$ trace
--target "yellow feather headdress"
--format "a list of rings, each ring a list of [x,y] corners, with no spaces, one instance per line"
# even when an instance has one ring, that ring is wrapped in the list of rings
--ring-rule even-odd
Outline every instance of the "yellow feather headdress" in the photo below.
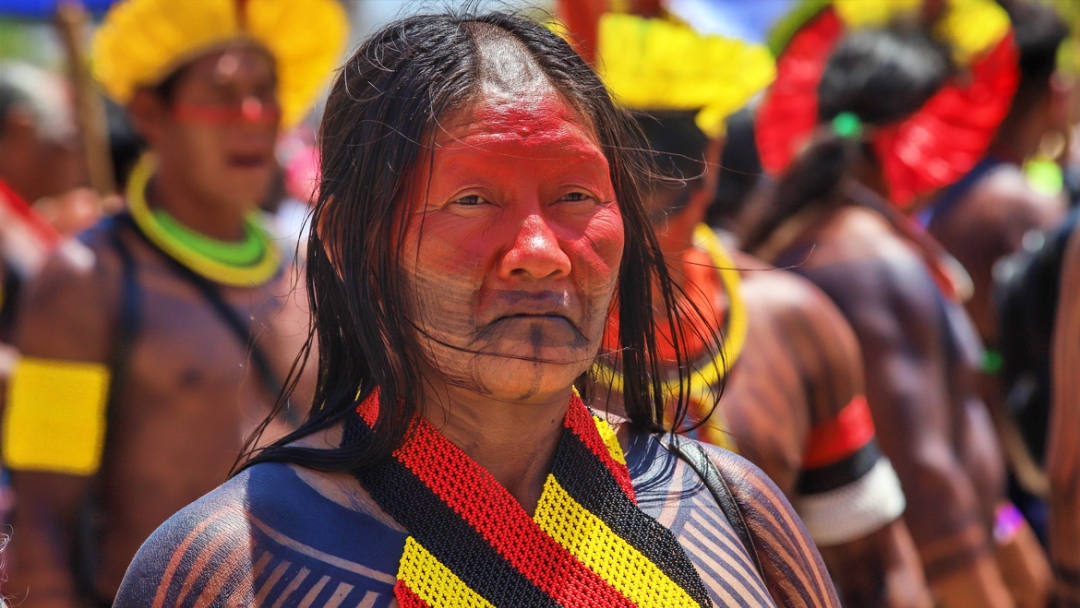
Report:
[[[608,13],[600,19],[598,41],[598,71],[618,102],[626,107],[645,110],[700,110],[695,121],[710,138],[723,134],[725,118],[748,104],[752,97],[769,85],[775,77],[775,61],[765,46],[714,35],[703,35],[680,23],[658,19],[648,19],[628,14]]]
[[[95,35],[92,52],[95,75],[109,96],[123,105],[130,100],[138,88],[157,84],[184,63],[210,51],[237,41],[251,41],[266,49],[276,60],[279,98],[285,125],[293,125],[302,119],[340,58],[347,38],[348,20],[342,6],[335,0],[125,0],[113,6]]]

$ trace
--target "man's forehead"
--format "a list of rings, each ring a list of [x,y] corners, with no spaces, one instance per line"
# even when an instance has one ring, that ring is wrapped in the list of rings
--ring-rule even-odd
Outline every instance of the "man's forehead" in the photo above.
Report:
[[[512,138],[527,143],[530,139],[579,138],[595,139],[590,129],[584,125],[579,113],[573,108],[551,87],[522,92],[517,95],[507,95],[502,92],[489,93],[484,95],[467,109],[453,115],[440,124],[440,131],[436,138],[436,146],[440,147],[462,140],[481,140],[494,139],[502,141]]]
[[[188,68],[189,72],[223,85],[240,77],[267,76],[274,77],[275,63],[273,57],[268,51],[253,43],[238,43],[237,45],[215,51],[202,56],[192,61]]]

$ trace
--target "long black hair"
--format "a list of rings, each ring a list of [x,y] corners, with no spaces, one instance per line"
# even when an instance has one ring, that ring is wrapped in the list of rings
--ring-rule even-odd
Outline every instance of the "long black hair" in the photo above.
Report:
[[[317,337],[318,369],[314,406],[308,419],[294,432],[263,449],[248,448],[242,459],[244,466],[264,461],[287,461],[322,470],[365,468],[391,453],[404,439],[409,423],[421,407],[420,343],[409,320],[410,302],[406,279],[399,264],[409,204],[417,195],[410,174],[429,157],[439,120],[474,103],[488,75],[479,54],[488,41],[509,41],[519,46],[593,133],[607,159],[624,226],[625,241],[615,301],[620,319],[618,359],[624,378],[624,409],[629,422],[648,431],[662,430],[669,397],[662,388],[662,365],[674,363],[682,378],[686,373],[684,346],[676,343],[676,362],[663,362],[657,351],[652,290],[662,295],[654,307],[667,311],[666,322],[679,343],[682,311],[639,194],[639,178],[649,174],[646,157],[633,147],[632,119],[616,107],[598,77],[563,39],[535,22],[500,13],[472,16],[444,14],[412,16],[387,25],[368,39],[340,70],[327,102],[320,132],[321,180],[308,247],[307,282],[313,325],[307,344],[294,366],[286,393],[291,391]],[[356,401],[378,387],[383,408],[369,440],[328,450],[292,445],[296,440],[339,423],[354,412]],[[674,407],[676,427],[684,420],[687,403],[681,390]],[[579,390],[588,391],[591,380],[586,373],[577,383]],[[282,398],[271,417],[281,410]]]
[[[828,125],[837,115],[847,112],[856,115],[865,129],[873,129],[901,121],[921,108],[940,88],[952,72],[948,48],[930,37],[926,29],[907,24],[897,24],[887,29],[856,31],[845,36],[830,56],[818,87],[818,128],[810,143],[792,162],[777,185],[769,210],[749,231],[745,244],[748,252],[758,248],[791,216],[814,205],[845,204],[837,195],[841,184],[862,159],[876,165],[873,150],[863,140],[841,137]]]

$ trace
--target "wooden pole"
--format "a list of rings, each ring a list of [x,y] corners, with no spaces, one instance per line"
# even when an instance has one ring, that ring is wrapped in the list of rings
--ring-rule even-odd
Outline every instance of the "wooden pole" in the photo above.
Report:
[[[102,198],[105,213],[117,211],[116,188],[109,146],[107,120],[103,100],[92,78],[86,48],[85,35],[88,22],[87,13],[79,0],[61,0],[57,7],[56,24],[66,51],[72,86],[76,121],[87,165],[91,186]]]

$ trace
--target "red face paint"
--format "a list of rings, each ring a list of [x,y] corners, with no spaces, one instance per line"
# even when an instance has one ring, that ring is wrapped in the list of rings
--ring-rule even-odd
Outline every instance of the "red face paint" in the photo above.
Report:
[[[427,196],[414,202],[407,232],[404,265],[417,300],[413,320],[431,340],[427,341],[434,367],[460,384],[521,399],[555,387],[564,388],[589,366],[598,349],[616,282],[623,248],[623,226],[606,159],[590,131],[555,93],[546,89],[538,94],[509,97],[490,95],[465,114],[445,122],[431,160],[429,180],[425,170],[417,191]]]
[[[234,103],[192,103],[176,102],[170,106],[170,111],[174,119],[181,121],[214,124],[232,124],[247,123],[275,125],[281,121],[281,110],[276,102],[268,101],[263,101],[253,97],[248,97],[238,104]]]

